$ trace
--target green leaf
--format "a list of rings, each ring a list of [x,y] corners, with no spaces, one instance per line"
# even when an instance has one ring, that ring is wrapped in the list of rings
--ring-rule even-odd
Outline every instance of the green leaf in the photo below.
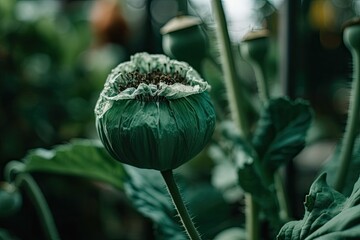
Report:
[[[360,235],[360,177],[354,186],[351,196],[347,198],[327,185],[326,180],[326,174],[324,173],[318,177],[312,185],[304,203],[306,211],[303,219],[298,221],[293,221],[284,225],[278,234],[277,239],[282,240],[306,240],[319,239],[328,240],[326,239],[336,240],[359,239]]]
[[[260,203],[264,200],[264,206],[270,203],[268,200],[271,193],[266,185],[262,180],[261,174],[255,165],[255,160],[253,154],[251,154],[250,150],[246,147],[245,143],[242,144],[238,142],[233,148],[232,157],[234,161],[237,168],[238,174],[238,181],[240,185],[244,191],[252,194]]]
[[[256,165],[256,158],[257,156],[253,149],[243,140],[239,133],[234,131],[232,125],[226,124],[228,125],[220,125],[220,129],[222,130],[223,144],[229,148],[229,154],[237,170],[238,182],[242,189],[246,192],[251,194],[254,199],[262,209],[272,225],[273,229],[279,229],[281,225],[278,215],[279,210],[275,193],[271,187],[267,177],[263,175],[263,171],[260,166]]]
[[[262,178],[260,173],[254,164],[254,159],[256,156],[256,154],[246,142],[242,138],[239,132],[234,131],[234,126],[230,123],[223,123],[219,126],[223,138],[221,140],[223,145],[227,147],[225,154],[229,155],[233,165],[235,166],[238,172],[238,181],[243,190],[256,196],[260,199],[265,195],[268,191],[262,181]]]
[[[256,128],[252,142],[261,162],[266,170],[267,168],[270,173],[275,171],[280,166],[284,163],[292,159],[304,148],[306,133],[310,125],[312,116],[309,104],[303,100],[299,99],[293,101],[286,98],[280,98],[271,100],[262,113]]]
[[[72,175],[106,182],[117,188],[122,189],[123,187],[123,181],[126,176],[126,174],[121,163],[114,160],[106,151],[100,142],[95,140],[76,139],[67,144],[55,146],[52,150],[40,149],[31,150],[28,155],[24,158],[25,168],[25,172],[43,172],[68,175]]]
[[[240,186],[247,192],[251,194],[254,199],[264,212],[266,217],[270,222],[272,228],[278,230],[282,224],[278,216],[279,210],[275,193],[261,181],[260,175],[255,171],[256,167],[254,166],[254,162],[249,162],[242,166],[238,167],[238,177]]]

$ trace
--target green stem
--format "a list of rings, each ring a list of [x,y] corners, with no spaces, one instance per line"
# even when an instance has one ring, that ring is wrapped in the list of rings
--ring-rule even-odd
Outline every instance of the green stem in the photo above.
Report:
[[[339,160],[340,164],[335,184],[335,189],[341,192],[345,184],[348,171],[351,160],[353,149],[354,144],[356,137],[358,133],[359,115],[360,105],[360,59],[359,53],[356,49],[352,51],[354,69],[353,76],[352,91],[350,97],[350,103],[348,113],[348,118],[342,144],[340,151],[340,155]]]
[[[48,205],[40,189],[35,181],[30,174],[26,174],[22,173],[23,174],[19,174],[16,180],[18,186],[24,187],[27,191],[38,213],[41,223],[46,235],[47,239],[52,240],[59,240],[60,238],[55,225],[54,220]]]
[[[264,63],[257,63],[252,61],[250,62],[253,68],[258,89],[260,100],[262,101],[263,105],[266,105],[270,97],[268,85],[265,76],[265,70]]]
[[[241,83],[237,77],[237,74],[229,35],[225,16],[221,0],[212,0],[212,7],[214,12],[214,16],[217,24],[216,30],[220,48],[221,56],[222,69],[223,69],[225,84],[227,91],[230,108],[233,119],[235,123],[239,128],[242,134],[246,138],[248,138],[249,132],[249,125],[247,119],[247,115],[245,111],[247,104],[249,104],[245,97]]]
[[[247,239],[260,239],[259,232],[260,232],[259,227],[259,220],[258,207],[251,194],[246,194],[245,197],[245,201],[246,207],[245,212],[246,210],[246,229],[251,229],[251,231],[247,231]]]
[[[263,105],[265,105],[269,102],[270,96],[268,86],[265,75],[265,69],[264,62],[257,62],[254,60],[250,60],[252,61],[249,61],[254,70],[255,75],[257,84],[259,91],[259,96],[261,101]],[[279,216],[281,220],[285,222],[288,221],[290,215],[289,213],[288,200],[285,191],[281,176],[279,171],[276,171],[273,176],[276,193],[277,198],[279,206]],[[263,172],[265,171],[262,168]]]
[[[280,219],[282,222],[286,222],[289,221],[290,217],[289,208],[288,199],[285,193],[283,182],[279,171],[278,171],[274,173],[274,181],[276,192],[277,198],[279,205],[280,210],[279,211],[279,215]]]
[[[217,24],[216,32],[220,47],[222,67],[224,75],[225,85],[226,88],[232,117],[235,123],[239,128],[242,135],[246,141],[249,137],[249,125],[246,112],[246,107],[250,105],[245,96],[241,83],[237,77],[237,74],[234,59],[232,52],[232,47],[227,27],[227,24],[221,0],[212,0],[212,6],[214,13],[215,20]],[[248,198],[249,200],[247,205],[246,203],[246,224],[247,222],[246,230],[250,240],[257,240],[258,238],[259,224],[257,208],[250,194]]]
[[[193,223],[189,214],[185,206],[178,188],[174,179],[172,170],[167,170],[165,171],[161,171],[161,173],[165,181],[167,188],[172,200],[175,207],[178,213],[182,223],[186,231],[189,238],[189,239],[194,240],[201,240],[201,238]]]
[[[4,173],[4,178],[9,182],[15,182],[18,187],[24,187],[28,193],[36,209],[38,214],[45,233],[48,240],[59,240],[60,238],[54,222],[54,220],[48,205],[40,189],[35,181],[30,174],[24,173],[25,169],[25,164],[21,162],[17,161],[11,161],[5,166]]]
[[[187,0],[177,0],[178,4],[178,6],[179,12],[183,15],[187,15],[188,13],[188,5]]]
[[[11,182],[15,181],[17,175],[20,173],[24,172],[25,168],[25,164],[21,162],[17,161],[12,161],[8,163],[7,163],[4,169],[4,177],[7,182]]]

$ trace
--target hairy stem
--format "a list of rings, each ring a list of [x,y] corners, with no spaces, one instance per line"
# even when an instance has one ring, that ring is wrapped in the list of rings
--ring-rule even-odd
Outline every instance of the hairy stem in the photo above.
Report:
[[[234,57],[232,53],[232,46],[230,40],[225,17],[221,0],[212,0],[212,5],[214,13],[215,20],[217,25],[216,32],[220,47],[222,68],[224,75],[225,84],[227,91],[230,108],[233,120],[236,123],[244,137],[247,138],[249,134],[249,126],[246,114],[246,106],[250,105],[246,98],[242,88],[239,80],[237,76],[235,64]]]
[[[339,159],[340,163],[339,169],[335,184],[335,189],[341,192],[345,184],[348,171],[351,160],[353,149],[354,144],[358,131],[359,117],[360,103],[360,54],[356,49],[352,51],[354,69],[353,76],[353,80],[351,93],[350,98],[350,103],[348,113],[348,118],[342,144],[340,151],[340,155]]]
[[[175,207],[179,215],[181,221],[184,227],[189,238],[189,239],[194,240],[201,240],[201,238],[193,223],[184,203],[174,178],[172,170],[167,170],[165,171],[161,171],[161,173],[165,181],[167,188],[172,200]]]
[[[239,128],[242,135],[246,141],[249,137],[249,125],[246,112],[246,107],[250,105],[245,96],[241,83],[237,77],[237,76],[230,38],[228,33],[227,24],[221,0],[212,0],[212,6],[216,23],[217,25],[216,32],[219,43],[221,54],[222,69],[223,69],[225,83],[232,117],[235,123]],[[248,200],[246,206],[246,222],[247,224],[246,229],[249,240],[257,240],[259,236],[258,232],[259,228],[258,209],[250,194],[247,198]]]

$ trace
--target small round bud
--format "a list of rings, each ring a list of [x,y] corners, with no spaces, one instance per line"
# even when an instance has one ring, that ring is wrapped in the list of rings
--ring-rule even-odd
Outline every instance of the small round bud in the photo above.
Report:
[[[162,40],[162,44],[164,53],[170,57],[181,61],[185,61],[199,70],[200,64],[202,60],[206,57],[207,53],[207,38],[204,32],[201,27],[201,23],[199,19],[194,17],[188,16],[177,16],[169,21],[165,26],[161,28],[161,32],[163,36]]]
[[[20,193],[17,188],[13,185],[6,182],[1,182],[0,185],[0,217],[3,217],[11,215],[17,212],[20,208],[22,204],[22,198]]]
[[[241,55],[246,59],[251,61],[260,62],[264,61],[265,56],[267,53],[269,45],[269,31],[264,29],[262,30],[251,31],[245,35],[240,46]]]

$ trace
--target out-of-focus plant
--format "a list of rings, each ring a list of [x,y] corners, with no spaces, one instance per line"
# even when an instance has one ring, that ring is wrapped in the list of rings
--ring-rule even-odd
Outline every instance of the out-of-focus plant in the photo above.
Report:
[[[0,143],[0,168],[4,170],[4,165],[12,159],[18,159],[30,149],[36,147],[49,147],[55,144],[63,142],[75,137],[87,137],[95,134],[93,112],[93,107],[109,70],[125,57],[119,42],[112,41],[110,46],[108,37],[102,42],[101,49],[95,42],[98,32],[92,30],[91,20],[88,16],[91,9],[96,7],[93,1],[76,2],[72,1],[21,1],[7,0],[0,3],[0,128],[2,133]],[[23,198],[25,202],[16,213],[0,220],[1,227],[9,227],[9,231],[21,238],[27,235],[30,239],[32,234],[37,235],[40,229],[36,221],[30,220],[33,224],[21,224],[36,216],[32,206],[28,202],[30,195],[26,194]],[[56,188],[58,193],[65,192],[63,186],[56,183],[56,176],[39,175],[34,180],[45,180],[40,182],[40,188],[50,188],[47,197],[51,200]],[[67,188],[68,192],[75,191],[76,186],[84,190],[92,184],[77,182],[79,186],[74,184]],[[14,196],[22,187],[16,187],[14,192],[2,192],[4,198]],[[60,200],[54,200],[55,205],[66,205],[66,201]],[[64,216],[62,220],[68,221],[70,217]],[[79,204],[73,203],[74,209]],[[77,202],[84,201],[78,197]],[[19,234],[12,232],[15,228]],[[25,214],[26,218],[18,217]]]
[[[1,93],[0,108],[2,136],[0,145],[1,161],[3,163],[11,159],[20,157],[27,149],[38,146],[50,146],[56,143],[78,136],[86,136],[92,120],[92,96],[98,89],[95,83],[83,74],[78,56],[89,44],[89,30],[81,19],[77,20],[68,15],[60,15],[61,7],[60,2],[28,1],[1,1],[0,6],[0,57]],[[79,9],[85,15],[84,8]]]

